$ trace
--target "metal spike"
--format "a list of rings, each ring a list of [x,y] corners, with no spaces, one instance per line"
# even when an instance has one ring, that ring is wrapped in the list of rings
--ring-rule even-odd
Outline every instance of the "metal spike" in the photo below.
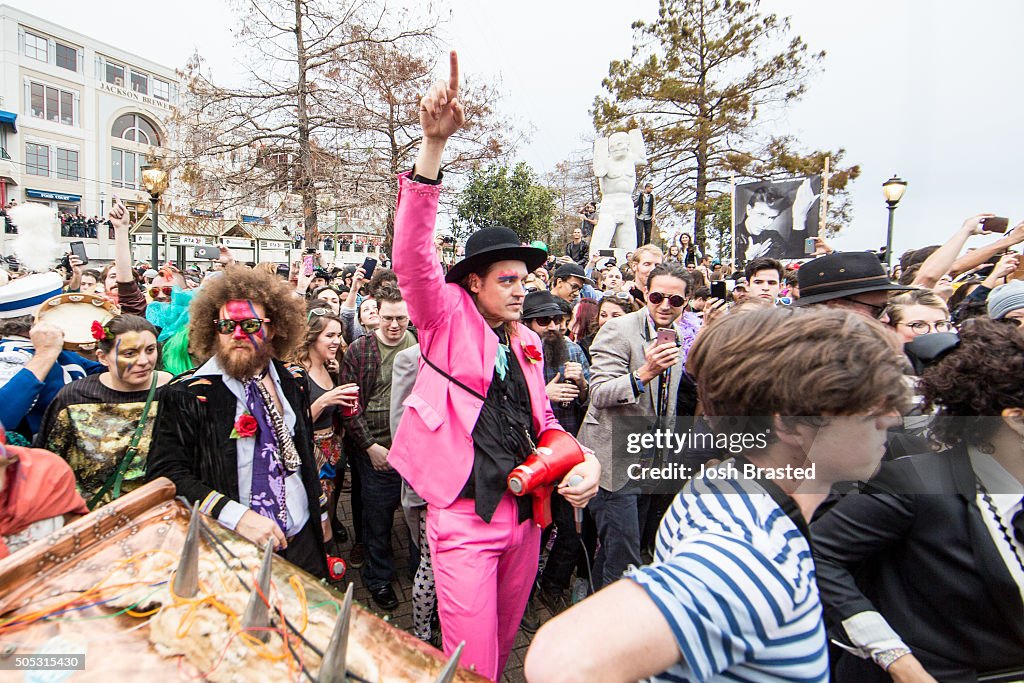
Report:
[[[326,649],[322,660],[318,677],[319,683],[345,683],[346,679],[347,649],[353,597],[353,584],[349,583],[339,615],[335,623],[331,638]]]
[[[453,654],[435,680],[435,683],[453,683],[457,671],[460,658],[465,645],[465,641],[461,641]]]
[[[254,588],[250,593],[249,600],[244,613],[242,621],[242,629],[262,629],[251,631],[251,635],[264,642],[268,640],[270,633],[266,628],[270,627],[269,609],[258,591]],[[258,577],[258,586],[263,595],[269,599],[272,561],[274,544],[272,539],[267,542]]]
[[[192,509],[191,517],[186,536],[181,552],[177,569],[174,576],[173,585],[173,591],[176,596],[187,598],[193,598],[198,592],[198,569],[199,547],[199,534],[201,522],[198,510],[199,503],[195,502]]]

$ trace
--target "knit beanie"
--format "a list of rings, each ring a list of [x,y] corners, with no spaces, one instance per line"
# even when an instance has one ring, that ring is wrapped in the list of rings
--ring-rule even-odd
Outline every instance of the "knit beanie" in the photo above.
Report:
[[[987,301],[987,305],[989,316],[994,319],[1000,319],[1010,312],[1024,307],[1024,280],[1014,280],[997,287],[990,292]]]

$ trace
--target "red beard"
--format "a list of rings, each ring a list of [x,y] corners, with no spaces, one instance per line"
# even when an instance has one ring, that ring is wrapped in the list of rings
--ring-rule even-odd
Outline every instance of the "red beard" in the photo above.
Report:
[[[267,367],[273,356],[272,348],[270,344],[265,343],[258,346],[254,346],[245,341],[243,348],[235,348],[233,341],[230,349],[219,348],[216,356],[219,364],[228,375],[238,380],[242,381],[258,375]]]

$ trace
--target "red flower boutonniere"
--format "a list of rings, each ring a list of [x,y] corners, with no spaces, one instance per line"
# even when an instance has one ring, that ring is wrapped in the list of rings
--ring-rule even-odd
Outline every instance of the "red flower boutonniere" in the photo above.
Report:
[[[234,424],[233,429],[230,435],[231,439],[246,438],[254,436],[257,431],[258,425],[254,416],[247,412],[239,416]]]
[[[522,342],[522,349],[525,356],[531,363],[539,363],[542,359],[542,353],[533,345]]]

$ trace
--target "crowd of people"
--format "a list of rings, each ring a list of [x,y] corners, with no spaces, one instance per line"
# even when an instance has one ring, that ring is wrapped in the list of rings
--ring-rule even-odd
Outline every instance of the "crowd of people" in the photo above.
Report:
[[[422,142],[413,168],[399,178],[392,269],[334,271],[293,264],[238,264],[226,248],[209,272],[132,266],[127,211],[118,201],[110,211],[117,259],[105,269],[24,275],[0,287],[0,421],[8,433],[0,457],[0,557],[160,476],[203,513],[318,577],[328,577],[327,555],[341,556],[360,573],[376,610],[397,608],[393,524],[400,508],[412,538],[413,634],[452,653],[463,642],[462,664],[500,681],[520,628],[534,636],[524,667],[529,681],[934,681],[1019,681],[1024,669],[1024,281],[1018,279],[1024,223],[982,248],[966,249],[969,237],[984,234],[985,213],[968,219],[944,244],[906,252],[890,272],[873,252],[836,252],[819,237],[817,255],[797,263],[757,257],[738,269],[703,252],[687,234],[666,250],[644,243],[623,260],[587,251],[587,212],[559,257],[541,243],[525,245],[509,227],[482,227],[468,238],[462,260],[444,265],[435,233],[446,141],[464,124],[454,53],[451,79],[436,83],[421,101]],[[118,304],[120,313],[92,329],[96,344],[65,350],[63,330],[36,316],[40,302],[69,288]],[[626,447],[629,438],[686,425],[743,446],[686,449],[688,473],[648,486],[635,473],[680,466],[665,446]],[[512,495],[508,476],[530,458],[574,454],[552,482],[549,525],[528,497]],[[351,531],[339,515],[340,501],[352,510]],[[540,627],[538,607],[554,615]]]

